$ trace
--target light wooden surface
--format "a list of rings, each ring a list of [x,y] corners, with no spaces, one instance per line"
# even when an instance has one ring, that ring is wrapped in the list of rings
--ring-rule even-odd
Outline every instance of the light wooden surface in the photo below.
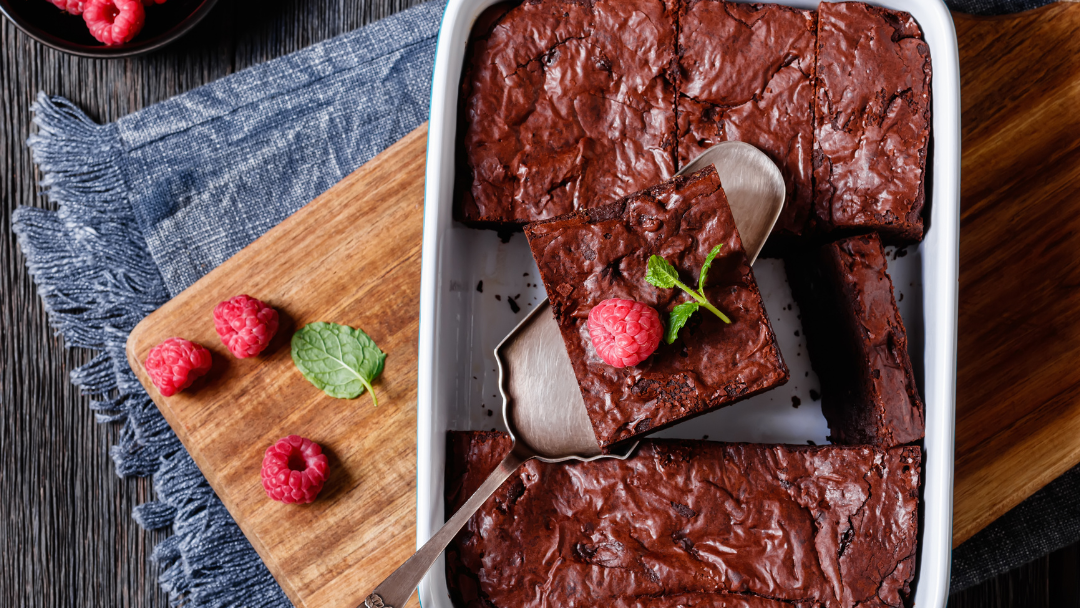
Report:
[[[139,323],[128,340],[128,359],[168,421],[293,603],[302,607],[354,607],[413,550],[415,537],[415,474],[418,304],[426,126],[420,127]],[[374,407],[368,393],[350,401],[328,397],[304,379],[291,361],[289,341],[294,330],[313,321],[337,322],[364,329],[387,354],[384,372],[374,384],[380,406]],[[259,478],[264,449],[289,433],[308,437],[322,446],[331,463],[327,483],[318,499],[310,505],[286,505],[267,499]],[[252,295],[277,308],[283,319],[278,334],[260,357],[242,360],[231,357],[215,333],[211,311],[218,302],[240,293]],[[181,336],[208,347],[215,361],[210,373],[186,391],[165,399],[147,381],[141,364],[150,348],[171,336]]]
[[[1080,4],[1058,4],[1008,17],[986,19],[954,14],[959,40],[962,83],[962,189],[954,545],[959,544],[1080,460]]]

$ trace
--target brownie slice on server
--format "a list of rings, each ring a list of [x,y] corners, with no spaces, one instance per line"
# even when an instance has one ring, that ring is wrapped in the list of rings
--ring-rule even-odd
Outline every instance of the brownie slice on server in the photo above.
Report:
[[[787,188],[785,206],[775,226],[769,248],[803,233],[812,209],[811,154],[813,135],[813,86],[816,13],[779,5],[746,4],[715,0],[689,0],[679,19],[679,82],[678,115],[679,130],[678,161],[683,167],[706,149],[720,142],[732,140],[750,143],[768,154],[781,170]]]
[[[924,435],[923,404],[916,385],[909,356],[906,331],[895,302],[884,250],[877,234],[842,239],[808,253],[790,256],[786,261],[789,282],[800,308],[811,362],[820,379],[823,412],[829,424],[832,442],[844,444],[870,444],[886,447],[919,441]]]
[[[560,329],[600,447],[605,447],[746,398],[788,381],[788,374],[717,174],[711,166],[690,176],[682,176],[610,204],[527,225],[525,231]],[[616,368],[604,362],[593,347],[587,327],[587,316],[595,305],[613,297],[634,300],[655,308],[665,320],[674,307],[690,299],[679,289],[658,289],[645,280],[648,259],[655,253],[671,263],[685,282],[695,283],[709,251],[719,244],[723,246],[710,268],[705,291],[708,300],[733,321],[729,325],[703,309],[692,316],[671,346],[662,342],[654,354],[634,367]]]
[[[458,133],[461,139],[455,211],[457,219],[473,225],[505,228],[560,215],[580,208],[608,203],[675,175],[675,36],[676,0],[536,0],[506,10],[504,6],[493,9],[473,32],[464,70]]]
[[[906,601],[915,566],[921,450],[913,446],[884,449],[872,446],[790,446],[648,439],[630,459],[552,464],[530,461],[513,474],[478,511],[447,549],[447,579],[452,599],[458,607],[599,606],[649,608],[687,606],[723,608],[898,607]],[[511,448],[506,433],[450,433],[448,437],[447,509],[455,511]]]
[[[925,198],[925,168],[931,121],[931,57],[919,27],[910,14],[856,2],[822,2],[819,6],[815,95],[814,180],[814,222],[820,231],[877,230],[890,242],[920,241],[923,235],[923,210]]]

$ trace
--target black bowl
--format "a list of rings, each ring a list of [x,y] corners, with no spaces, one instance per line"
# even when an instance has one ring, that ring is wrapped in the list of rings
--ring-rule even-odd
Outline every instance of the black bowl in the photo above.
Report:
[[[168,0],[163,4],[146,7],[146,17],[143,29],[131,42],[114,46],[103,45],[91,36],[82,16],[71,15],[61,10],[47,0],[0,0],[0,11],[27,35],[52,48],[75,55],[98,58],[120,58],[146,53],[160,48],[183,36],[205,17],[218,0]]]

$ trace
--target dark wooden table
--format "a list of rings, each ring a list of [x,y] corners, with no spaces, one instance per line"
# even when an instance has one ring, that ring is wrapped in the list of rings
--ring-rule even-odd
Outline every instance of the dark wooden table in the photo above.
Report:
[[[418,2],[414,0],[226,0],[189,36],[166,50],[138,59],[103,61],[69,57],[37,44],[5,20],[0,28],[0,113],[0,151],[3,165],[0,172],[0,408],[0,606],[165,607],[168,601],[156,583],[157,572],[148,559],[155,544],[164,538],[165,532],[144,532],[131,518],[132,507],[152,498],[149,479],[118,479],[107,453],[120,429],[114,425],[96,425],[86,399],[68,383],[69,371],[90,359],[90,352],[64,349],[63,341],[53,335],[10,228],[12,210],[18,205],[50,206],[35,186],[39,177],[24,143],[31,130],[29,107],[38,91],[67,96],[100,122],[109,121],[241,69],[345,32]],[[1003,607],[1080,606],[1080,545],[1071,546],[952,598],[949,606],[990,608]]]

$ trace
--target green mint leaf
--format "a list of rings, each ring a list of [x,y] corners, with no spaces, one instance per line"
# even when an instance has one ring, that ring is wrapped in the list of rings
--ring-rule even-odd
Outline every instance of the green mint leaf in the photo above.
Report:
[[[678,279],[678,274],[674,267],[663,258],[656,255],[651,255],[647,264],[646,281],[657,287],[666,289],[674,287]]]
[[[700,273],[698,290],[701,295],[704,296],[704,286],[706,281],[706,277],[708,273],[712,263],[724,245],[721,243],[716,246],[711,250],[702,266]]]
[[[304,326],[293,335],[291,343],[291,354],[295,365],[307,380],[330,396],[337,398],[351,399],[361,395],[365,390],[370,391],[374,405],[378,405],[371,383],[383,370],[386,355],[367,334],[361,330],[334,323],[316,322]]]
[[[675,307],[670,313],[670,317],[666,329],[664,338],[667,344],[672,344],[677,337],[680,330],[691,316],[698,310],[699,304],[695,302],[685,302]]]

